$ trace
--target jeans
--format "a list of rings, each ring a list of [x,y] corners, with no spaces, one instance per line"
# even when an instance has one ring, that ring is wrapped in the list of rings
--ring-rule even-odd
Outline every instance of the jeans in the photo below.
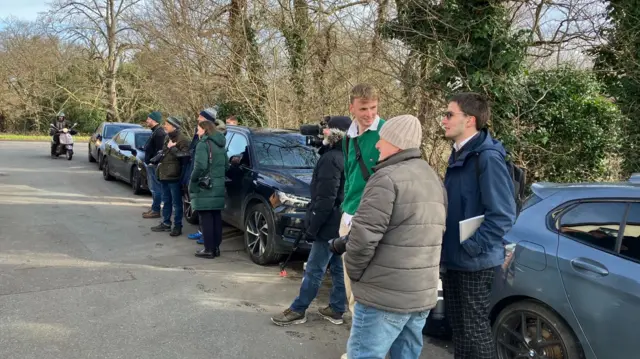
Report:
[[[148,187],[152,194],[152,204],[151,208],[153,212],[160,212],[161,210],[162,197],[163,193],[161,184],[158,180],[156,172],[155,171],[157,167],[146,165],[147,177]]]
[[[422,331],[430,310],[413,313],[395,313],[378,309],[356,302],[353,316],[351,332],[347,345],[347,358],[352,359],[384,359],[389,352],[391,359],[419,359],[423,345],[423,336]]]
[[[215,249],[219,249],[222,239],[222,227],[221,210],[204,210],[206,211],[199,210],[198,212],[204,245],[205,250],[212,251]]]
[[[183,212],[182,193],[182,187],[179,181],[161,181],[162,191],[162,200],[164,204],[162,209],[163,223],[167,225],[171,225],[171,219],[172,209],[173,207],[174,221],[174,227],[182,227]]]
[[[338,313],[344,313],[346,310],[346,297],[343,271],[343,264],[341,256],[335,255],[330,251],[328,242],[323,242],[315,241],[312,244],[299,294],[290,307],[291,310],[300,313],[305,312],[317,295],[328,266],[330,264],[330,271],[332,279],[332,289],[330,295],[330,305],[333,310]]]

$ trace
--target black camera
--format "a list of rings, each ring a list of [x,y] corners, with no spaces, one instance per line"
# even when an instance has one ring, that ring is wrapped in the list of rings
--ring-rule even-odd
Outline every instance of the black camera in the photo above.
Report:
[[[309,124],[300,126],[300,133],[306,136],[306,145],[316,147],[321,147],[323,144],[323,131],[327,126],[329,120],[332,116],[325,116],[320,122],[319,124]]]

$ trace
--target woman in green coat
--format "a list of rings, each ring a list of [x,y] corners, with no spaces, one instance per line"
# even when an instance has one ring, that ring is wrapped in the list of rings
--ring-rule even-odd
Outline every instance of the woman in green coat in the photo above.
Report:
[[[222,226],[221,211],[225,206],[225,173],[229,165],[225,149],[226,139],[224,135],[216,130],[215,124],[209,121],[198,122],[197,133],[200,138],[195,148],[194,165],[189,185],[189,191],[192,209],[198,212],[205,248],[194,253],[197,257],[214,258],[220,255],[220,246],[222,239]]]

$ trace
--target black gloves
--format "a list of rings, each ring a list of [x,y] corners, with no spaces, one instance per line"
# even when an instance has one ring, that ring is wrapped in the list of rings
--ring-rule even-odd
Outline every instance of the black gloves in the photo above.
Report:
[[[346,244],[348,241],[348,235],[340,237],[331,240],[328,242],[330,251],[338,255],[340,255],[346,252]]]
[[[164,157],[164,153],[161,151],[159,151],[155,156],[151,158],[149,162],[154,165],[157,165]]]

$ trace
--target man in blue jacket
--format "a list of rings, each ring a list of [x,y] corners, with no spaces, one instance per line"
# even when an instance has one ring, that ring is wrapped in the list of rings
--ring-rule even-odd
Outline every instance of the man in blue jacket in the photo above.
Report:
[[[506,165],[506,151],[500,142],[492,138],[486,126],[490,118],[489,102],[477,93],[458,93],[451,98],[442,121],[446,137],[454,142],[445,177],[445,185],[448,196],[448,210],[441,257],[442,277],[446,314],[452,327],[455,359],[492,359],[496,358],[488,314],[491,288],[495,271],[504,261],[503,236],[511,229],[516,217],[516,208],[513,183]],[[461,242],[458,222],[484,214],[484,221],[471,237]]]

